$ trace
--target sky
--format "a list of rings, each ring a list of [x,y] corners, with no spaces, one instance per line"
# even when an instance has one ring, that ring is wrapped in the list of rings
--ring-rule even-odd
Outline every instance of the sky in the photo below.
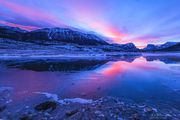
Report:
[[[180,5],[180,0],[0,0],[0,25],[5,25],[9,26],[18,27],[29,31],[49,27],[66,27],[82,29],[82,30],[94,32],[100,35],[108,38],[108,42],[115,43],[119,43],[121,44],[133,42],[137,47],[143,47],[150,43],[158,44],[167,42],[180,42]]]

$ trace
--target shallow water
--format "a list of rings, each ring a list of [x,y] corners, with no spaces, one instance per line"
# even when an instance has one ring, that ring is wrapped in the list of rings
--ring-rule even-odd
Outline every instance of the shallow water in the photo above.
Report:
[[[162,107],[167,108],[171,107],[180,110],[180,60],[178,56],[147,56],[145,57],[140,56],[136,57],[125,57],[117,59],[89,60],[83,59],[79,60],[75,59],[68,59],[64,60],[54,59],[48,59],[44,60],[40,59],[32,60],[23,59],[17,60],[1,60],[0,68],[0,88],[5,87],[12,88],[12,104],[17,105],[21,104],[25,104],[25,102],[35,101],[41,99],[42,95],[36,93],[39,92],[44,92],[48,93],[57,94],[61,98],[77,98],[96,99],[105,96],[111,96],[118,97],[121,99],[133,101],[139,103],[146,103]]]

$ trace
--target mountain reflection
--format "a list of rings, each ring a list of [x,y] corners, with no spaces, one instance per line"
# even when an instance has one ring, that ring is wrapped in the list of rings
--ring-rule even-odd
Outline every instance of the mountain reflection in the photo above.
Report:
[[[107,60],[70,60],[54,60],[49,59],[47,60],[24,60],[18,61],[20,60],[14,61],[4,61],[3,64],[4,64],[8,67],[13,68],[17,68],[25,70],[29,70],[41,72],[46,71],[86,71],[95,69],[104,64],[108,62]]]
[[[167,64],[176,63],[180,62],[180,57],[178,56],[167,56],[161,55],[158,55],[154,56],[144,56],[144,59],[145,57],[147,61],[153,61],[158,60]]]
[[[7,66],[9,68],[16,68],[24,70],[29,70],[41,72],[46,71],[66,71],[64,72],[71,71],[88,71],[96,69],[110,61],[122,61],[131,63],[135,60],[141,58],[142,60],[142,56],[136,55],[133,56],[129,55],[125,56],[118,56],[110,58],[100,59],[26,59],[8,60],[0,60],[0,64],[3,65]],[[154,61],[158,60],[166,64],[176,63],[180,62],[180,58],[179,56],[175,56],[157,55],[153,56],[149,55],[143,55],[144,60],[147,61]],[[109,70],[109,72],[111,72],[115,71],[117,65],[118,67],[120,63],[116,63],[112,65],[115,66],[112,70]],[[126,64],[125,62],[124,64]],[[107,70],[106,72],[108,72]]]
[[[179,68],[178,64],[175,66],[174,63],[178,62],[177,60],[169,59],[169,57],[165,57],[160,60],[169,60],[173,61],[173,64],[164,64],[163,62],[157,61],[157,58],[155,57],[149,61],[149,57],[123,57],[112,60],[105,59],[103,60],[50,60],[7,60],[1,61],[1,65],[7,66],[7,69],[0,70],[0,87],[7,86],[13,88],[14,93],[13,100],[21,102],[24,99],[37,99],[39,95],[34,92],[45,92],[54,93],[58,94],[61,98],[72,98],[76,97],[85,98],[98,98],[104,96],[110,96],[125,97],[136,100],[144,99],[148,99],[155,94],[158,94],[158,100],[165,99],[160,97],[167,94],[172,97],[173,94],[169,94],[170,89],[172,86],[170,86],[171,80],[175,80],[179,77],[177,76]],[[137,97],[141,94],[141,98]],[[178,69],[177,70],[173,68],[176,67]],[[156,93],[153,92],[157,89]],[[76,71],[74,72],[68,72],[70,71]],[[173,86],[177,87],[173,83]],[[173,89],[177,89],[178,87]]]
[[[123,56],[119,58],[107,59],[109,58],[105,59],[29,59],[9,60],[4,60],[0,61],[0,63],[10,68],[16,68],[24,70],[29,70],[41,72],[46,71],[66,71],[64,72],[71,71],[86,71],[93,70],[105,64],[109,61],[113,60],[117,61],[118,60],[130,62],[134,61],[138,56]]]

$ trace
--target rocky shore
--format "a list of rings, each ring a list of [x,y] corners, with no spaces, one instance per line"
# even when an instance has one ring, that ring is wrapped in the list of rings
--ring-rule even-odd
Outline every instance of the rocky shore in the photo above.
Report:
[[[179,120],[180,116],[180,112],[177,110],[172,110],[166,111],[146,105],[147,104],[138,104],[131,101],[125,101],[118,98],[112,97],[105,97],[95,100],[88,100],[79,98],[71,99],[67,99],[59,100],[57,96],[50,96],[50,94],[46,95],[50,97],[48,97],[42,101],[31,106],[27,106],[25,105],[14,111],[12,110],[11,109],[10,103],[12,103],[13,102],[9,99],[11,90],[7,88],[4,88],[0,90],[0,120],[63,120],[67,119],[72,120]]]

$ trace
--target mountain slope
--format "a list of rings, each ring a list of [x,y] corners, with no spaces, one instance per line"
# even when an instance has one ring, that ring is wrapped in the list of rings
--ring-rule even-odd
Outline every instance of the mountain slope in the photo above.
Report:
[[[148,44],[146,48],[143,49],[143,51],[180,51],[180,42],[167,42],[167,43],[160,45]]]
[[[36,30],[34,31],[25,33],[23,38],[26,40],[42,40],[55,41],[59,42],[72,43],[82,45],[107,45],[108,43],[104,41],[100,38],[95,35],[91,34],[81,33],[83,32],[76,31],[66,28],[46,28],[44,29]]]
[[[6,26],[0,26],[0,38],[6,38],[16,40],[21,40],[23,38],[23,34],[27,32],[27,31],[22,30],[19,28],[12,27]]]
[[[37,42],[35,41],[41,42],[43,43],[44,41],[57,42],[72,43],[82,45],[108,45],[108,43],[103,40],[99,37],[93,34],[90,34],[77,31],[66,28],[46,28],[33,31],[29,32],[28,31],[24,31],[18,28],[8,27],[4,26],[6,27],[0,27],[0,38],[4,38],[23,41]]]
[[[128,51],[132,52],[139,51],[133,43],[123,44],[110,44],[105,41],[104,38],[102,38],[94,34],[87,33],[83,32],[80,32],[80,30],[65,28],[48,28],[40,29],[32,31],[25,31],[18,28],[10,27],[5,27],[7,26],[4,27],[0,27],[0,39],[2,42],[0,43],[7,41],[9,42],[7,43],[2,43],[5,45],[1,46],[0,47],[1,48],[10,48],[13,46],[13,48],[18,48],[15,46],[19,46],[20,43],[22,47],[25,43],[23,42],[31,43],[35,43],[35,47],[37,43],[37,45],[54,46],[62,46],[60,47],[61,49],[63,45],[64,46],[63,48],[67,46],[73,46],[79,49],[83,46],[84,46],[83,49],[88,48],[88,51],[96,51],[113,52]],[[16,43],[15,41],[18,43],[13,45],[14,44],[12,43]],[[87,47],[87,46],[91,47],[91,49]],[[12,42],[8,41],[10,40],[12,40]],[[92,47],[92,46],[96,46],[97,47]]]
[[[163,48],[158,51],[180,51],[180,43],[177,43],[177,44],[164,48]]]
[[[139,51],[139,49],[132,43],[128,43],[126,44],[112,44],[112,46],[116,47],[118,49],[119,48],[123,50],[124,51],[128,51],[132,52]]]

